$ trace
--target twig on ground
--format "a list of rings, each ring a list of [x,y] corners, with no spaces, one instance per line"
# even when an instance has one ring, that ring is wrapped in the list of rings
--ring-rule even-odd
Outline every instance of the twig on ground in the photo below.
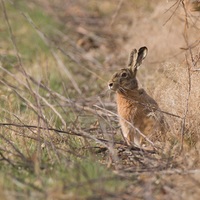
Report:
[[[14,167],[16,166],[10,161],[10,160],[5,157],[1,151],[0,152],[0,157],[1,155],[2,159],[0,159],[0,161],[4,160],[10,164]]]
[[[17,145],[15,145],[8,139],[2,134],[0,134],[0,138],[1,138],[10,145],[11,145],[11,147],[18,153],[18,157],[19,155],[21,159],[25,161],[26,161],[26,158],[23,154],[16,146]]]

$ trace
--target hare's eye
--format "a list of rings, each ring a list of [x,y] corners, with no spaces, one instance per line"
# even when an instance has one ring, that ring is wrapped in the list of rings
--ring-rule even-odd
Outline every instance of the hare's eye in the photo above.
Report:
[[[123,78],[127,77],[127,73],[125,72],[124,71],[121,75],[121,77],[125,77]]]

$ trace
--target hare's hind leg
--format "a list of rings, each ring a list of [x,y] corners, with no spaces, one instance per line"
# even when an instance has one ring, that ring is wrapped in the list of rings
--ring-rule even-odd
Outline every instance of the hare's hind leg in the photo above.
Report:
[[[126,140],[126,141],[129,146],[133,146],[135,144],[134,137],[134,130],[132,130],[130,129],[127,135]]]
[[[141,146],[141,137],[139,133],[137,132],[136,131],[131,125],[127,123],[123,120],[120,121],[120,122],[122,130],[123,136],[126,141],[128,145],[133,146],[131,145],[135,145],[139,147]]]
[[[137,147],[141,147],[142,142],[142,138],[139,132],[135,130],[134,133],[134,143]]]
[[[131,128],[128,133],[127,136],[126,140],[128,145],[133,146],[141,147],[141,138],[140,134],[135,131],[137,130],[135,130],[132,128]]]
[[[132,136],[130,135],[132,135],[130,129],[131,131],[131,129],[130,125],[126,122],[124,121],[126,120],[120,120],[121,130],[122,128],[122,133],[123,137],[128,145],[131,145],[132,144],[134,140]]]

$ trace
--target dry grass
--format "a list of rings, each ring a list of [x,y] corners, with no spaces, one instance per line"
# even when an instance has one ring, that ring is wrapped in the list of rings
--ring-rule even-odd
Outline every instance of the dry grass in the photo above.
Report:
[[[200,120],[199,117],[199,102],[196,100],[200,97],[200,93],[198,87],[198,81],[200,77],[199,73],[190,69],[191,76],[189,77],[188,71],[188,67],[186,63],[179,65],[172,63],[166,63],[162,69],[163,71],[158,73],[158,77],[156,81],[159,82],[159,86],[157,86],[154,92],[155,96],[160,100],[163,110],[168,111],[166,112],[172,113],[181,117],[184,118],[187,109],[186,122],[186,131],[189,135],[195,132],[196,139],[192,142],[198,142],[198,137],[199,133],[198,126]],[[171,124],[179,125],[179,132],[181,128],[181,119],[174,117],[170,123]],[[174,128],[172,132],[176,132]],[[178,121],[175,124],[174,121]],[[191,87],[190,92],[189,87]],[[188,96],[189,93],[191,94]]]
[[[167,5],[155,0],[150,3],[145,1],[87,1],[61,1],[57,0],[53,3],[48,1],[33,1],[29,4],[22,1],[12,4],[1,0],[1,8],[3,15],[1,37],[5,39],[0,48],[0,80],[1,84],[0,99],[1,106],[0,125],[0,153],[1,161],[0,186],[0,198],[5,199],[136,199],[198,199],[200,194],[199,185],[200,166],[199,157],[200,96],[199,83],[200,78],[199,67],[199,40],[197,36],[199,31],[199,13],[191,11],[188,1],[179,1],[171,7],[174,1]],[[139,79],[141,84],[158,102],[165,115],[170,127],[166,142],[161,145],[161,150],[155,151],[143,151],[136,148],[129,149],[121,138],[113,95],[107,92],[107,81],[113,72],[127,64],[128,53],[133,47],[137,48],[144,45],[148,46],[149,54],[139,73]]]

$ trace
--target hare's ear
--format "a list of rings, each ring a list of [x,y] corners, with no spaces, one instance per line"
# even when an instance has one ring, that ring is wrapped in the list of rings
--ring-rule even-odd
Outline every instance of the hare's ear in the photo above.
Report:
[[[137,50],[135,49],[133,49],[130,54],[129,62],[128,66],[132,71],[136,63],[138,55],[137,54]]]
[[[145,58],[147,54],[148,50],[147,47],[143,46],[145,47],[141,47],[138,52],[138,55],[136,63],[137,66],[140,66],[142,62]]]
[[[136,75],[138,69],[142,63],[142,62],[145,58],[147,54],[148,50],[147,47],[143,46],[145,47],[142,47],[139,49],[135,65],[134,66],[134,74]]]

